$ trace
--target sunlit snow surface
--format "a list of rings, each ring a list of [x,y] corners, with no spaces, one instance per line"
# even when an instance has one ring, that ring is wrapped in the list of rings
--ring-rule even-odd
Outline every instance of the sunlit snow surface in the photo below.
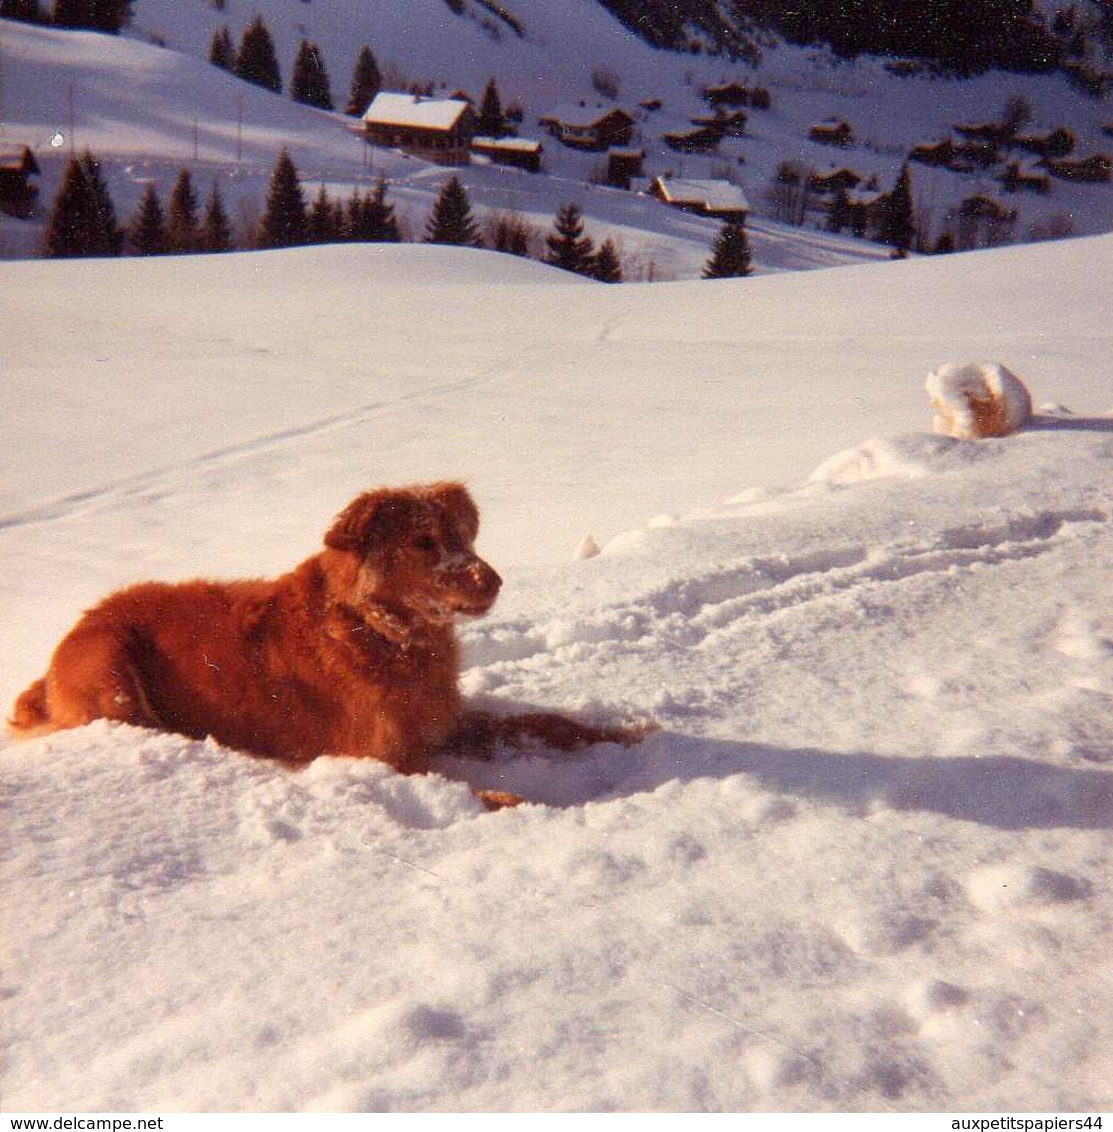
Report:
[[[1102,1109],[1109,1097],[1113,638],[1108,327],[1085,290],[1113,257],[1107,238],[1013,251],[726,283],[603,288],[483,252],[367,248],[139,262],[4,265],[5,328],[2,695],[9,704],[85,605],[130,579],[277,573],[313,551],[330,519],[358,489],[414,479],[465,476],[484,511],[479,545],[508,579],[493,614],[463,626],[466,695],[498,710],[532,704],[602,720],[652,717],[662,729],[639,747],[560,756],[532,748],[478,764],[443,758],[434,776],[404,779],[381,765],[323,758],[298,775],[204,743],[104,724],[3,749],[7,1109]],[[933,436],[923,375],[940,363],[999,358],[1052,410],[1014,438],[977,442]],[[464,784],[512,789],[538,804],[486,815]],[[602,553],[576,557],[589,531]]]

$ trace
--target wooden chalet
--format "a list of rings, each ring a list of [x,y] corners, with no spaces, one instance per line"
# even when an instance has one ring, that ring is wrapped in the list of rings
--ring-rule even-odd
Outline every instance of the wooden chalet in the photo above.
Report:
[[[1076,138],[1073,132],[1063,127],[1059,127],[1047,133],[1038,134],[1017,135],[1010,140],[1009,144],[1044,157],[1057,158],[1064,158],[1073,150]]]
[[[1026,191],[1044,195],[1048,194],[1051,190],[1050,177],[1045,173],[1035,170],[1023,168],[1018,162],[1013,161],[1009,163],[999,180],[1006,192]]]
[[[716,150],[723,136],[719,129],[705,126],[683,131],[668,132],[661,136],[665,143],[675,151],[685,153],[704,153]]]
[[[642,177],[645,150],[622,147],[613,147],[607,151],[607,162],[606,183],[612,187],[629,190],[634,179]]]
[[[961,135],[969,140],[988,143],[996,145],[1007,141],[1008,133],[1000,124],[993,122],[985,122],[983,123],[956,123],[953,128]]]
[[[648,191],[656,199],[672,207],[697,215],[744,223],[751,209],[742,188],[724,180],[690,180],[667,177],[656,177],[650,183]]]
[[[740,110],[726,111],[719,109],[712,115],[703,115],[690,118],[692,125],[698,128],[703,128],[715,130],[723,137],[744,137],[747,119],[746,113]]]
[[[576,104],[561,106],[539,118],[539,124],[566,146],[593,151],[603,151],[615,146],[627,146],[631,140],[635,123],[634,117],[621,108],[604,106],[600,104],[590,105],[582,101]]]
[[[709,105],[717,107],[740,107],[749,105],[750,99],[750,91],[746,85],[738,82],[709,85],[702,90],[701,96]]]
[[[948,166],[954,160],[956,151],[953,140],[949,137],[940,141],[930,142],[920,142],[913,147],[908,156],[910,160],[933,166]]]
[[[380,92],[374,99],[363,116],[360,126],[368,143],[396,148],[439,164],[467,164],[475,129],[475,114],[469,103],[458,99],[434,98],[406,93]]]
[[[0,149],[0,211],[17,218],[25,219],[31,215],[38,195],[38,187],[30,182],[30,178],[39,175],[41,171],[37,161],[29,147],[25,146],[20,149]]]
[[[823,144],[833,145],[844,148],[850,147],[854,143],[853,130],[850,124],[843,120],[828,120],[828,121],[811,125],[808,135],[811,140]]]
[[[1106,154],[1096,153],[1085,158],[1075,159],[1046,159],[1042,163],[1049,173],[1062,179],[1086,183],[1105,183],[1113,179],[1113,162]]]
[[[825,195],[843,190],[848,191],[857,187],[862,182],[862,177],[847,167],[842,167],[813,171],[809,177],[809,188],[814,192]]]
[[[479,136],[472,139],[470,150],[472,154],[480,155],[497,164],[524,169],[530,172],[540,172],[543,152],[543,144],[535,140],[512,137],[495,138]]]

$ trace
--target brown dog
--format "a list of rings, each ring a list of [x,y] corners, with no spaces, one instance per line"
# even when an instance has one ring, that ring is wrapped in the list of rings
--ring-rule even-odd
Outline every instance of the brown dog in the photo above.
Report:
[[[642,736],[619,728],[598,729],[544,713],[505,718],[461,712],[454,615],[487,613],[499,591],[502,579],[473,550],[479,514],[466,488],[453,482],[368,492],[353,500],[324,535],[325,549],[274,581],[146,583],[120,591],[86,613],[56,649],[46,675],[19,696],[9,724],[18,738],[80,726],[102,718],[199,737],[210,735],[226,745],[255,754],[302,761],[325,753],[379,759],[406,773],[426,771],[430,754],[452,742],[467,750],[530,737],[567,750],[600,741],[631,742]],[[516,800],[493,794],[494,805]]]

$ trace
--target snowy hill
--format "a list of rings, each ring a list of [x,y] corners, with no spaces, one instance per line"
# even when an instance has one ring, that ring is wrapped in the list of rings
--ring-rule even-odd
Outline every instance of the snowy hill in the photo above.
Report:
[[[596,90],[598,75],[609,76],[617,88],[614,102],[638,117],[635,144],[645,150],[645,174],[730,178],[741,183],[758,212],[751,229],[758,272],[838,265],[884,256],[877,245],[821,232],[825,214],[817,198],[803,228],[777,224],[778,210],[768,199],[777,170],[784,161],[819,170],[846,163],[868,184],[887,190],[912,146],[953,132],[955,123],[992,119],[1017,95],[1031,106],[1033,131],[1065,126],[1076,135],[1079,155],[1108,149],[1109,102],[1084,99],[1059,76],[988,75],[965,83],[894,78],[876,58],[838,65],[823,53],[772,45],[756,70],[712,58],[655,51],[627,32],[593,0],[562,4],[525,0],[512,6],[523,32],[485,30],[481,20],[454,16],[443,0],[353,5],[317,0],[313,4],[261,3],[286,82],[301,38],[318,43],[331,79],[334,102],[345,102],[356,52],[366,42],[396,85],[406,80],[432,83],[439,94],[463,88],[478,97],[488,78],[496,77],[504,102],[523,106],[522,134],[545,141],[545,171],[538,175],[475,163],[462,174],[477,208],[519,212],[543,232],[562,203],[577,199],[598,242],[610,235],[619,243],[631,278],[697,278],[717,229],[716,222],[672,212],[642,195],[600,186],[602,155],[569,150],[543,132],[537,120],[559,103],[608,101]],[[0,22],[4,67],[0,143],[31,145],[43,167],[42,203],[49,205],[71,144],[102,155],[121,221],[131,216],[146,185],[152,181],[166,198],[179,168],[188,166],[201,187],[216,179],[239,226],[257,217],[278,148],[289,148],[310,196],[321,183],[340,198],[382,173],[388,178],[409,232],[417,237],[447,171],[384,149],[367,150],[342,115],[313,110],[235,79],[205,62],[212,35],[223,24],[237,40],[249,13],[208,4],[142,0],[123,39]],[[961,173],[915,165],[913,186],[921,225],[936,238],[961,200],[983,194],[1018,212],[1013,238],[1026,241],[1034,232],[1087,234],[1108,231],[1113,215],[1111,186],[1052,181],[1048,195],[1004,191],[996,169]],[[707,85],[735,79],[770,90],[772,109],[750,111],[745,137],[725,139],[713,154],[676,153],[662,139],[709,111],[699,92]],[[42,224],[0,217],[0,255],[33,254]],[[833,116],[852,122],[857,142],[847,151],[809,140],[810,125]],[[657,111],[642,110],[642,102],[661,102]]]
[[[1099,1111],[1110,1107],[1113,772],[1113,406],[1108,378],[1110,330],[1091,283],[1113,271],[1113,236],[998,251],[725,282],[606,288],[489,252],[370,246],[139,261],[1,263],[4,383],[0,697],[10,704],[84,606],[130,579],[272,574],[313,553],[331,516],[364,487],[451,475],[467,478],[483,510],[479,547],[508,580],[493,614],[463,626],[466,696],[496,709],[532,704],[601,720],[652,716],[662,729],[632,750],[598,746],[572,758],[529,749],[481,763],[442,758],[436,775],[406,779],[377,764],[322,758],[300,774],[179,737],[100,725],[0,749],[4,820],[6,1110],[412,1110]],[[938,364],[998,359],[1025,379],[1040,409],[1033,428],[998,442],[932,437],[923,377]],[[464,784],[511,788],[538,804],[486,815]],[[573,562],[574,545],[590,531],[604,552]]]

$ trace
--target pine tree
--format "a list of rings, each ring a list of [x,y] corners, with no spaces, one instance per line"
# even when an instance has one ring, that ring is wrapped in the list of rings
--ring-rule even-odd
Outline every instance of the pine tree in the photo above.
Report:
[[[427,243],[482,247],[477,225],[472,215],[469,197],[466,190],[454,174],[443,188],[434,204],[432,213],[428,221],[424,239]]]
[[[584,225],[579,206],[573,202],[561,208],[556,217],[553,230],[546,239],[547,252],[543,257],[544,262],[569,271],[588,276],[592,276],[594,263],[594,245],[592,240],[584,234]]]
[[[277,93],[282,91],[282,81],[272,38],[261,16],[257,14],[242,34],[233,69],[238,77]]]
[[[89,0],[90,15],[94,29],[104,32],[118,33],[131,17],[131,5],[134,0]]]
[[[481,136],[496,138],[502,137],[507,131],[505,117],[503,112],[499,93],[495,79],[491,78],[488,82],[484,91],[476,124],[476,133]]]
[[[713,279],[745,276],[751,273],[751,253],[744,225],[737,221],[728,220],[723,223],[712,250],[712,255],[703,269],[702,278]]]
[[[365,226],[367,215],[364,198],[357,188],[355,189],[343,209],[343,216],[339,231],[341,239],[347,241],[363,241],[368,238]]]
[[[66,167],[44,234],[44,254],[50,257],[101,256],[119,255],[121,249],[122,235],[117,224],[115,208],[101,174],[98,160],[86,150],[81,158],[72,157]]]
[[[493,250],[527,258],[530,254],[530,228],[520,214],[499,213],[490,219],[488,230],[488,242]]]
[[[229,30],[227,25],[221,25],[214,34],[210,44],[209,54],[208,58],[210,63],[226,71],[233,72],[235,64],[235,51]]]
[[[197,197],[193,187],[189,169],[181,168],[172,192],[167,217],[166,229],[168,250],[175,253],[188,253],[198,250],[200,243]]]
[[[0,0],[0,18],[5,18],[39,24],[46,23],[47,19],[37,0]]]
[[[382,78],[376,59],[369,46],[365,45],[360,49],[353,71],[349,97],[344,112],[350,116],[361,117],[382,87]]]
[[[207,252],[218,253],[230,251],[233,246],[232,230],[220,195],[217,183],[214,179],[206,205],[204,224],[201,233],[201,249]]]
[[[136,215],[129,228],[130,240],[138,256],[163,255],[167,251],[166,234],[163,211],[154,183],[148,183],[140,202]]]
[[[882,235],[884,242],[893,247],[895,254],[901,257],[906,256],[914,241],[916,232],[914,216],[909,167],[905,163],[902,167],[893,191],[886,198],[882,223]]]
[[[386,199],[387,185],[385,178],[380,177],[373,192],[369,193],[364,203],[363,220],[367,235],[367,239],[379,242],[400,242],[401,235],[393,207]]]
[[[593,278],[605,283],[619,283],[623,281],[623,274],[620,259],[613,241],[607,237],[603,242],[594,258],[593,271]]]
[[[338,238],[338,232],[335,226],[335,214],[333,203],[326,190],[326,186],[321,183],[318,193],[310,207],[307,218],[307,243],[320,244],[332,242]]]
[[[295,101],[326,110],[332,110],[333,106],[328,77],[319,47],[302,38],[296,56],[290,86],[290,95]]]
[[[266,208],[261,224],[259,243],[261,247],[278,248],[304,244],[306,239],[307,212],[296,168],[287,151],[283,149],[280,153],[273,171],[269,187]]]
[[[131,0],[55,0],[53,8],[53,23],[61,27],[86,29],[114,34],[118,33],[131,16]]]
[[[52,22],[57,26],[67,28],[88,28],[92,27],[88,0],[55,0],[52,11]]]
[[[836,191],[828,207],[827,222],[828,230],[837,233],[841,233],[843,229],[849,226],[851,221],[851,209],[849,195],[845,187],[840,187]]]

